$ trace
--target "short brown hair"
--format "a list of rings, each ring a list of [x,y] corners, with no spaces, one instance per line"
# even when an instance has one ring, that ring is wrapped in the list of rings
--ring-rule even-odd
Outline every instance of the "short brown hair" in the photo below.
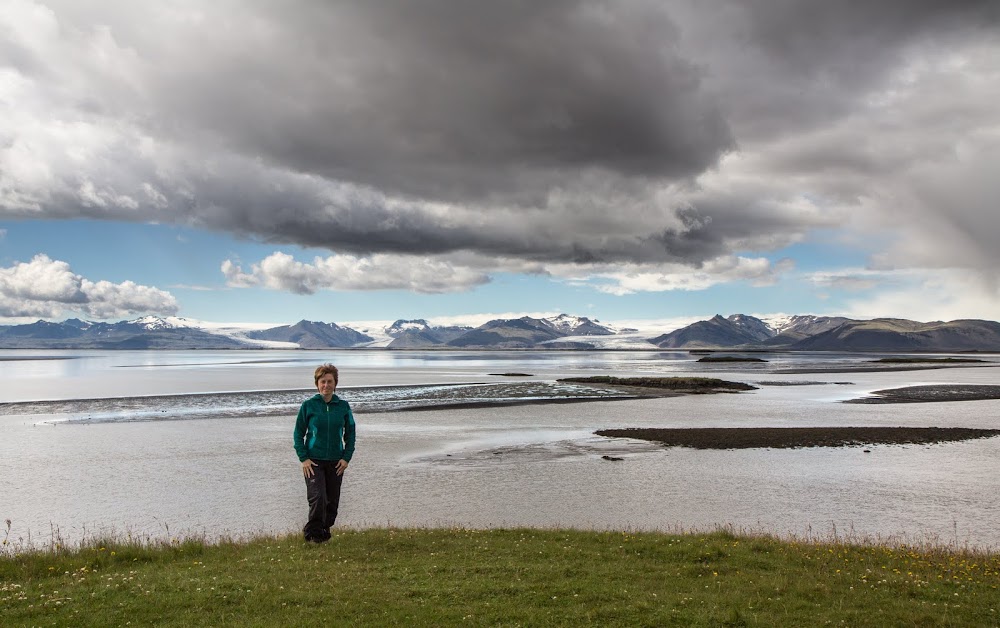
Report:
[[[318,385],[318,380],[326,374],[332,374],[334,379],[335,387],[339,381],[339,373],[337,367],[329,363],[325,363],[316,368],[314,374],[314,384]]]

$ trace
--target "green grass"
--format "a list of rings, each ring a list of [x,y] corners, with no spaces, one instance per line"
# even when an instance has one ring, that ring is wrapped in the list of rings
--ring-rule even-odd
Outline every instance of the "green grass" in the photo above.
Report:
[[[14,552],[8,547],[0,560],[0,624],[7,626],[49,625],[76,626],[141,625],[284,626],[330,625],[387,626],[477,625],[500,626],[591,625],[614,626],[983,626],[1000,624],[1000,556],[938,549],[784,541],[719,532],[708,534],[630,533],[558,530],[370,529],[339,531],[329,543],[317,547],[292,536],[210,544],[190,540],[160,544],[93,541],[79,548]]]

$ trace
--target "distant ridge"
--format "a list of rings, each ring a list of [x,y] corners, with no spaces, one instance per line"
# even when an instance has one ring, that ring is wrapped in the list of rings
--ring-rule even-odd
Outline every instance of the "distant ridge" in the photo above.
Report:
[[[496,319],[474,328],[462,326],[433,326],[423,319],[400,319],[385,327],[366,327],[368,333],[334,323],[301,320],[294,324],[254,330],[200,323],[177,317],[147,317],[115,323],[93,322],[71,319],[58,323],[41,320],[29,324],[0,326],[0,349],[221,349],[274,348],[335,349],[379,346],[393,350],[583,350],[607,348],[642,349],[703,349],[813,351],[944,352],[1000,352],[1000,322],[974,319],[927,323],[885,318],[861,321],[846,318],[803,315],[774,317],[766,320],[745,314],[719,315],[649,339],[632,329],[619,329],[588,318],[562,314],[546,318]]]
[[[889,351],[943,351],[954,352],[977,351],[1000,351],[1000,323],[983,320],[959,320],[948,322],[921,323],[902,319],[876,319],[868,321],[850,321],[832,329],[803,339],[793,344],[791,348],[798,350]]]
[[[762,344],[775,347],[792,345],[797,342],[820,333],[828,331],[849,322],[854,322],[850,319],[842,317],[832,317],[805,315],[796,315],[783,324],[774,327],[777,334],[765,340]]]
[[[782,325],[772,326],[755,317],[738,314],[725,318],[719,315],[649,340],[658,347],[676,349],[776,349],[791,350],[908,352],[923,351],[963,352],[968,351],[1000,351],[1000,323],[982,320],[962,320],[926,323],[900,319],[877,319],[862,321],[838,317],[794,316]]]
[[[551,325],[541,320],[525,316],[519,319],[495,319],[467,332],[447,343],[449,347],[472,348],[495,348],[508,349],[533,347],[543,343],[565,337],[565,333],[558,331]]]
[[[537,319],[558,332],[568,336],[591,336],[614,335],[615,331],[601,324],[596,320],[592,320],[586,317],[579,317],[566,314],[560,314],[552,318]]]
[[[40,321],[26,325],[0,326],[0,347],[5,348],[94,349],[222,349],[245,348],[247,344],[231,337],[211,333],[186,325],[183,319],[168,320],[156,317],[144,317],[139,319],[115,323],[89,322],[72,319],[59,323]]]
[[[302,349],[328,348],[345,348],[374,340],[372,337],[347,327],[342,327],[334,323],[327,323],[302,320],[290,326],[280,326],[264,330],[247,332],[246,336],[253,339],[296,343]]]
[[[615,331],[588,318],[561,314],[555,317],[540,319],[526,316],[518,319],[498,319],[490,321],[461,335],[446,343],[448,347],[492,349],[513,349],[536,348],[561,349],[591,349],[595,346],[590,342],[563,340],[570,336],[598,336],[615,335]]]
[[[394,339],[386,346],[390,349],[409,349],[430,348],[445,344],[470,330],[470,327],[458,326],[432,327],[423,319],[416,319],[412,320],[397,320],[384,331]]]
[[[651,343],[663,349],[683,348],[687,349],[729,347],[751,344],[765,340],[775,335],[775,332],[759,319],[743,315],[732,315],[727,318],[717,315],[710,320],[697,322],[678,330],[650,339]]]
[[[433,326],[423,319],[402,319],[385,328],[384,333],[393,339],[386,346],[390,349],[556,349],[593,349],[594,344],[578,340],[564,340],[571,337],[615,336],[619,331],[585,317],[561,314],[548,318],[535,318],[527,316],[515,319],[495,319],[474,328],[459,326]]]

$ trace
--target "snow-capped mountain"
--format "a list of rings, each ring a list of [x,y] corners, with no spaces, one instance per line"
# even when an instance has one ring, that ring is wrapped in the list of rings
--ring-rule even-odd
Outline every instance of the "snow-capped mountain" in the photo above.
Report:
[[[116,325],[127,325],[135,327],[140,327],[149,331],[156,331],[170,329],[182,329],[186,328],[197,329],[203,329],[204,325],[200,321],[174,316],[163,317],[153,316],[146,316],[135,319],[118,323]],[[91,325],[96,325],[101,323],[88,323]]]
[[[725,319],[736,328],[740,330],[748,337],[754,340],[759,341],[765,340],[773,336],[778,332],[761,319],[751,316],[740,314],[733,314]]]
[[[815,333],[836,327],[852,319],[841,317],[834,317],[810,315],[775,315],[771,316],[760,317],[760,319],[778,335],[788,332],[794,332]]]
[[[246,332],[246,337],[253,339],[293,343],[301,348],[343,348],[355,346],[370,342],[374,339],[351,328],[339,326],[335,323],[318,322],[302,320],[293,325],[279,326],[263,330]]]
[[[183,319],[170,320],[157,317],[143,317],[138,319],[113,323],[81,321],[77,319],[71,319],[62,323],[39,321],[31,324],[0,327],[0,348],[77,348],[110,349],[204,349],[245,348],[247,344],[232,338],[198,329]]]
[[[395,338],[406,333],[418,332],[424,332],[429,331],[432,327],[423,319],[405,320],[401,319],[395,321],[393,324],[385,328],[385,333],[391,337]]]
[[[581,317],[564,314],[560,314],[556,316],[540,319],[543,322],[548,325],[554,330],[566,336],[582,336],[605,335],[612,335],[617,332],[608,327],[600,324],[598,320],[592,320],[586,317]]]

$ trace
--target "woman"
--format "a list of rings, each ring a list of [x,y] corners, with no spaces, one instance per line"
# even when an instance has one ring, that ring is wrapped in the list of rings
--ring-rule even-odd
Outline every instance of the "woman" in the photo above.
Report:
[[[318,393],[302,403],[297,417],[293,435],[295,449],[300,461],[307,488],[307,499],[309,507],[308,520],[303,529],[305,540],[321,544],[331,538],[330,528],[337,518],[343,474],[353,455],[355,447],[355,422],[349,404],[335,394],[339,378],[338,369],[331,364],[323,364],[315,369],[314,380]]]

